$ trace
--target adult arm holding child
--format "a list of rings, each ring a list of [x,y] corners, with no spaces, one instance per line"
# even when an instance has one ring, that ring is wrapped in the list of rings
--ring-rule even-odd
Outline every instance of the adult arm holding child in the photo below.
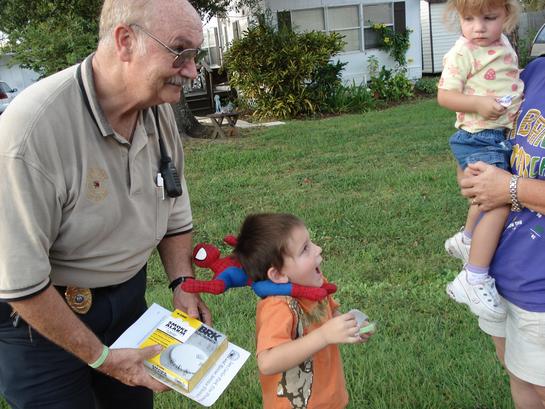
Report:
[[[479,205],[480,210],[487,211],[505,205],[511,205],[511,198],[509,190],[509,185],[512,174],[508,172],[482,162],[479,162],[469,165],[466,171],[460,181],[461,191],[464,196],[470,198],[474,198]],[[540,213],[545,213],[545,180],[521,177],[517,181],[517,198],[523,207],[533,210]]]

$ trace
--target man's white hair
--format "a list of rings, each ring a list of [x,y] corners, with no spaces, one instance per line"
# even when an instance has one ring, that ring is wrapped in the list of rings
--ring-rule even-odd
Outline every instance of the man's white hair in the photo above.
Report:
[[[115,27],[119,24],[143,24],[148,21],[152,14],[152,6],[154,2],[151,0],[105,0],[102,8],[99,25],[99,42],[108,45],[113,44],[113,32]],[[143,41],[138,41],[138,48],[143,48]]]
[[[114,41],[114,28],[120,24],[130,25],[135,24],[147,28],[153,20],[158,18],[166,13],[169,7],[175,7],[183,12],[184,17],[190,22],[194,21],[199,23],[199,28],[201,23],[200,17],[194,7],[186,0],[104,0],[99,23],[99,44],[108,47],[113,47]],[[146,52],[144,41],[144,36],[140,33],[136,38],[136,52],[142,55]]]

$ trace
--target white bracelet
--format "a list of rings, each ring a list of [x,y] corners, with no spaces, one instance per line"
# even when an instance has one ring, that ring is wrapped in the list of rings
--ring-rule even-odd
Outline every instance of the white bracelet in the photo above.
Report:
[[[520,176],[518,175],[514,175],[514,173],[511,177],[509,185],[509,192],[511,200],[511,211],[515,212],[519,212],[522,210],[522,206],[519,200],[518,199],[518,181]]]

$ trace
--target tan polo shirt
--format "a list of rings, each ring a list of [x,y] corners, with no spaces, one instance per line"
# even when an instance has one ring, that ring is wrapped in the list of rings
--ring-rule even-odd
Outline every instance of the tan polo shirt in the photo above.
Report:
[[[162,197],[162,190],[156,184],[160,158],[158,137],[152,109],[140,112],[131,144],[114,132],[108,123],[96,99],[90,55],[82,64],[82,81],[90,104],[89,110],[84,101],[74,66],[42,80],[24,90],[0,117],[0,216],[2,223],[0,230],[0,299],[9,300],[24,298],[41,290],[51,281],[54,285],[69,285],[92,288],[122,283],[134,276],[145,263],[153,250],[165,235],[187,232],[192,229],[192,217],[187,187],[183,175],[183,150],[171,107],[167,103],[159,107],[159,123],[167,152],[172,158],[182,180],[183,194],[177,198]]]

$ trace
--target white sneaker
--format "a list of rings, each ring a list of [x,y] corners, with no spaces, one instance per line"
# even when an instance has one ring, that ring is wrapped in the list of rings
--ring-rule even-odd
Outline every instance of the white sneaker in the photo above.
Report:
[[[470,244],[466,244],[463,239],[463,231],[460,231],[451,237],[446,240],[444,245],[447,252],[450,256],[460,259],[466,264],[468,262],[470,249]]]
[[[451,283],[447,284],[446,290],[449,297],[459,303],[467,304],[474,315],[493,321],[501,321],[505,319],[506,314],[506,310],[495,287],[495,280],[490,276],[482,283],[474,285],[469,284],[467,280],[467,272],[464,268]]]

